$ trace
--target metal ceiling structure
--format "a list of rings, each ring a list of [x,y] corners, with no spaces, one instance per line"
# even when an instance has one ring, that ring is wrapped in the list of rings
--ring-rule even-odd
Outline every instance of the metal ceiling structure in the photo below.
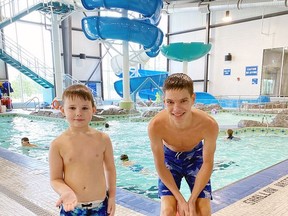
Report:
[[[261,7],[278,7],[283,9],[287,8],[288,11],[288,0],[223,0],[207,1],[196,0],[192,1],[182,0],[166,0],[164,6],[163,10],[167,12],[168,14],[175,13],[193,11],[199,11],[205,13],[212,11],[238,10]]]

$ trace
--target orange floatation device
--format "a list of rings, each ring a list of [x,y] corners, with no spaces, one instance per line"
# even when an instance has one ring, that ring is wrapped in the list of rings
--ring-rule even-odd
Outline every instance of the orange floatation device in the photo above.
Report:
[[[57,110],[60,109],[61,104],[60,100],[59,102],[56,98],[54,98],[51,104],[52,108]]]

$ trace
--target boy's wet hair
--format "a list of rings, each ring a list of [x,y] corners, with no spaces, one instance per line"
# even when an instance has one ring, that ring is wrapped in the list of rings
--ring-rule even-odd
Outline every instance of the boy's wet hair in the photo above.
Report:
[[[28,141],[29,143],[29,138],[25,137],[24,136],[21,140],[21,142],[23,142]]]
[[[65,89],[64,93],[63,93],[62,97],[63,103],[67,97],[68,98],[73,99],[77,97],[86,100],[91,101],[92,107],[96,107],[95,105],[93,96],[90,90],[85,85],[81,84],[74,84]]]
[[[194,90],[193,83],[192,79],[187,75],[183,73],[176,73],[169,76],[168,77],[165,81],[164,84],[163,89],[164,95],[167,90],[179,90],[186,89],[188,90],[190,95],[194,94]]]
[[[233,130],[232,129],[228,129],[227,132],[227,133],[229,136],[233,135]]]
[[[123,161],[128,161],[129,160],[128,155],[124,154],[123,154],[120,156],[120,160]]]

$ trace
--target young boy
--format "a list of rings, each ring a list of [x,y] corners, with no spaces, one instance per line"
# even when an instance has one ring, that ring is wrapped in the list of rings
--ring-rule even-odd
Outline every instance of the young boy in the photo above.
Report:
[[[76,84],[69,87],[65,90],[62,97],[63,105],[60,109],[62,113],[66,118],[69,124],[69,128],[65,131],[51,143],[49,154],[50,180],[52,188],[58,193],[60,197],[55,206],[61,206],[60,215],[93,215],[110,216],[115,214],[116,173],[112,145],[108,135],[88,126],[96,109],[92,94],[86,86],[80,84]]]
[[[180,216],[194,216],[198,215],[205,216],[211,215],[210,199],[212,198],[210,180],[209,180],[213,170],[214,154],[216,147],[216,141],[219,130],[217,122],[211,116],[205,112],[192,107],[195,101],[195,96],[193,88],[193,82],[190,77],[182,73],[177,73],[169,76],[165,81],[163,89],[164,95],[164,101],[166,109],[157,114],[149,123],[148,132],[154,157],[155,166],[159,176],[158,191],[161,198],[161,215],[176,215],[177,210]],[[179,190],[183,176],[185,178],[191,190],[191,194],[187,202]]]

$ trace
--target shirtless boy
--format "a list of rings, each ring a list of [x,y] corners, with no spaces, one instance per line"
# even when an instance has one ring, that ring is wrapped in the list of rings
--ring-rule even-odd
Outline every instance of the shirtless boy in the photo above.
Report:
[[[211,215],[210,199],[212,199],[211,190],[210,179],[213,169],[214,155],[216,147],[216,141],[219,130],[217,122],[209,115],[205,112],[192,107],[195,101],[195,96],[193,88],[193,82],[190,77],[182,73],[177,73],[169,76],[166,80],[163,87],[165,108],[152,119],[149,124],[148,131],[151,144],[151,148],[153,153],[155,166],[159,176],[158,191],[161,198],[161,216],[175,216],[177,212],[181,216],[206,216]],[[190,188],[191,194],[187,202],[179,190],[181,181],[184,176]]]
[[[88,126],[96,109],[92,94],[86,86],[80,84],[76,84],[69,87],[65,90],[62,97],[63,105],[60,109],[62,113],[66,118],[69,124],[69,128],[65,131],[51,143],[49,154],[50,180],[52,188],[58,193],[60,197],[55,206],[61,206],[60,215],[99,215],[103,216],[107,215],[112,216],[115,214],[116,173],[112,145],[108,135]]]

